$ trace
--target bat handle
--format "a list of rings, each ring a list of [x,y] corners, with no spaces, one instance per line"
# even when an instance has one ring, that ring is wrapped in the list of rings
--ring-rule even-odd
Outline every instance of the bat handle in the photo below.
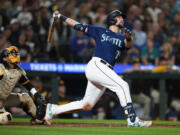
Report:
[[[53,22],[50,29],[48,37],[48,42],[49,44],[52,40],[54,32],[55,26],[55,21],[53,21]]]

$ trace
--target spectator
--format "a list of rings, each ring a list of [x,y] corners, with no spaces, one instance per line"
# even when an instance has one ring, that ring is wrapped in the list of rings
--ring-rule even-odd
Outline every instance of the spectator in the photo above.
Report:
[[[82,3],[79,7],[79,9],[77,15],[77,20],[82,21],[82,19],[84,23],[85,22],[88,24],[92,24],[92,17],[90,16],[90,12],[92,5],[93,4],[87,3],[89,4]]]
[[[152,26],[152,29],[154,36],[153,38],[154,42],[158,42],[160,45],[160,46],[167,40],[167,36],[163,30],[162,32],[162,30],[158,23],[154,23]]]
[[[59,81],[58,92],[58,97],[59,99],[58,104],[60,105],[68,103],[72,100],[69,96],[68,98],[66,91],[67,92],[66,90],[66,86],[64,81],[62,80]]]
[[[124,1],[124,6],[123,10],[126,12],[129,12],[127,10],[131,9],[131,6],[137,4],[136,2],[138,1],[134,0],[126,0],[128,1]],[[131,13],[133,13],[132,11]]]
[[[120,112],[117,114],[112,112],[118,108],[120,108],[120,106],[118,104],[119,100],[117,98],[113,98],[117,96],[116,95],[108,90],[106,90],[106,91],[102,96],[95,106],[94,105],[92,112],[93,114],[93,118],[98,119],[110,119],[119,118],[121,117],[120,114],[121,116]]]
[[[47,92],[44,88],[43,82],[41,78],[39,76],[35,76],[32,80],[32,84],[36,87],[39,93],[44,97],[48,96],[47,95]]]
[[[158,14],[158,23],[163,32],[167,32],[168,31],[170,22],[168,21],[166,17],[164,12],[162,12]]]
[[[152,16],[153,22],[153,23],[157,23],[158,21],[158,14],[162,12],[162,11],[158,6],[158,0],[152,0],[150,1],[150,5],[147,9],[147,12]]]
[[[31,62],[31,55],[30,51],[31,53],[29,46],[25,45],[26,36],[24,34],[20,34],[19,39],[18,37],[18,42],[17,46],[19,49],[19,51],[22,63],[23,62]]]
[[[136,5],[132,5],[128,10],[127,13],[127,17],[128,21],[130,24],[134,24],[137,19],[139,20],[141,18],[138,18],[139,13],[139,9]]]
[[[168,35],[171,36],[176,35],[180,35],[180,10],[175,16],[173,20],[173,22],[169,29],[169,31]]]
[[[8,27],[4,30],[3,34],[6,38],[9,42],[11,40],[9,40],[12,32],[10,27]]]
[[[8,40],[13,44],[17,44],[18,42],[18,38],[21,32],[21,28],[19,22],[17,18],[13,18],[10,22],[11,35],[10,36]]]
[[[148,64],[153,64],[158,65],[159,61],[159,50],[154,46],[154,42],[150,39],[147,39],[147,45],[141,49],[141,59],[143,63],[143,64],[147,65]]]
[[[64,58],[62,57],[61,56],[59,49],[59,42],[58,41],[54,41],[52,44],[52,48],[51,46],[49,53],[50,61],[57,62],[65,62]]]
[[[124,8],[120,7],[124,5],[121,3],[125,2],[123,1],[119,0],[121,1],[111,3],[110,8],[109,7],[110,11],[122,9]]]
[[[50,18],[50,14],[47,8],[45,7],[41,7],[40,10],[41,18],[40,22],[41,20],[41,25],[40,25],[38,34],[39,38],[39,39],[42,45],[43,43],[44,47],[45,49],[45,46],[47,42],[48,33],[50,24],[49,20]],[[44,51],[46,50],[42,50]]]
[[[175,54],[174,50],[172,46],[169,42],[166,42],[161,46],[160,51],[160,56],[161,56],[169,60],[169,64],[170,64],[174,65],[175,63]]]
[[[106,14],[105,9],[106,11],[106,5],[103,3],[99,3],[96,8],[95,14],[93,18],[93,24],[101,26],[105,26],[104,23],[105,20],[107,15]]]
[[[67,96],[67,95],[66,91],[67,93],[65,82],[62,80],[59,81],[58,92],[58,103],[57,104],[61,105],[66,104],[72,101],[71,97]],[[68,114],[62,114],[57,117],[64,118],[72,118],[72,113]]]
[[[175,115],[174,117],[170,116],[172,117],[168,117],[168,120],[175,120],[175,121],[180,119],[180,98],[179,98],[180,96],[179,87],[180,89],[179,80],[173,80],[172,85],[171,83],[171,87],[173,88],[169,89],[168,94],[169,102],[170,106],[169,107],[170,111],[174,111]]]
[[[34,10],[33,13],[33,19],[31,23],[31,24],[33,28],[34,33],[36,33],[36,36],[40,39],[38,40],[42,43],[41,44],[45,45],[44,46],[43,45],[44,49],[47,42],[47,38],[50,24],[49,19],[50,17],[48,9],[44,7],[39,7],[39,8]],[[45,49],[42,50],[45,51]]]
[[[135,38],[134,45],[136,48],[140,50],[145,44],[146,42],[146,33],[142,31],[142,25],[141,21],[137,20],[136,20],[133,25],[134,26],[133,33],[135,34]]]
[[[168,0],[168,4],[169,8],[168,13],[171,21],[172,20],[173,20],[174,17],[179,9],[179,8],[176,7],[176,3],[177,5],[176,0]]]
[[[146,32],[152,29],[152,27],[153,21],[151,15],[147,12],[146,11],[145,17],[143,23],[143,30],[147,31]]]
[[[35,34],[33,30],[32,26],[28,26],[26,30],[25,36],[26,34],[26,39],[25,44],[30,48],[31,52],[34,52],[35,51],[35,47],[37,46],[41,46],[39,42],[39,40],[37,36]]]
[[[157,73],[160,72],[166,72],[171,69],[169,67],[169,62],[167,58],[163,56],[162,55],[159,59],[159,66],[158,64],[155,68],[154,66],[153,72]]]
[[[53,3],[49,0],[40,0],[40,7],[44,7],[49,8],[52,4]]]
[[[127,52],[127,54],[124,59],[123,64],[132,64],[135,59],[140,57],[140,52],[137,48],[134,47],[130,48]]]
[[[78,33],[71,39],[70,44],[70,46],[75,55],[76,59],[75,57],[75,60],[81,62],[85,62],[89,61],[92,55],[92,50],[93,44],[92,46],[91,38],[90,38],[80,31],[75,32]]]
[[[180,35],[175,35],[171,37],[170,36],[170,41],[173,46],[173,47],[175,51],[176,64],[178,64],[179,66],[180,62],[180,45],[179,47],[180,41]]]
[[[11,2],[12,6],[7,10],[6,15],[9,19],[10,19],[17,16],[18,14],[22,9],[22,5],[21,4],[23,3],[20,3],[20,0],[14,0]]]
[[[29,8],[26,4],[23,8],[22,12],[19,13],[17,17],[18,21],[19,21],[21,26],[24,27],[28,26],[31,22],[33,18],[32,19],[32,15],[30,11],[29,13]]]

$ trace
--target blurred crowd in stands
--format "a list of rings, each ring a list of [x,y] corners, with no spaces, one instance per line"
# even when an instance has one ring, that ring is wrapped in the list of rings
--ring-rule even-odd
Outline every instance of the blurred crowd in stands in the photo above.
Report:
[[[53,11],[58,10],[64,15],[75,19],[82,23],[85,23],[95,25],[105,26],[104,22],[108,13],[113,10],[117,9],[123,11],[127,16],[128,21],[133,27],[133,31],[135,38],[134,47],[128,50],[119,60],[120,63],[127,64],[131,64],[135,58],[139,58],[142,64],[152,64],[159,65],[159,58],[162,56],[169,60],[169,64],[180,64],[180,1],[178,0],[0,0],[0,50],[7,47],[9,43],[19,47],[22,61],[27,62],[87,62],[91,57],[95,43],[92,39],[80,32],[76,32],[60,20],[56,25],[53,42],[49,44],[47,42],[47,38],[50,26],[52,22],[52,15]]]
[[[59,10],[64,15],[72,18],[80,22],[95,25],[106,26],[104,22],[109,12],[117,9],[123,11],[127,16],[128,21],[132,26],[135,39],[134,46],[125,52],[123,52],[118,62],[122,64],[132,64],[133,68],[125,72],[143,71],[140,68],[140,64],[153,64],[159,66],[152,71],[159,72],[169,70],[169,65],[180,65],[180,0],[0,0],[0,51],[8,47],[10,44],[19,47],[22,62],[87,62],[91,58],[95,44],[94,40],[80,32],[76,32],[60,20],[56,24],[52,43],[47,43],[47,39],[50,26],[52,23],[52,15],[55,10]],[[140,79],[132,81],[132,85],[134,91],[132,91],[132,99],[137,103],[144,106],[143,117],[146,119],[153,119],[151,114],[152,106],[159,103],[159,94],[155,87],[148,87],[152,85],[143,80]],[[102,119],[107,118],[113,118],[120,119],[120,108],[118,105],[118,100],[111,98],[114,94],[106,92],[91,113],[94,118]],[[34,77],[33,83],[48,100],[52,97],[49,86],[50,84],[38,77]],[[59,81],[58,92],[59,99],[58,104],[63,104],[75,99],[66,96],[66,85],[63,81]],[[180,85],[177,80],[173,80],[168,87],[169,93],[174,93],[178,98]],[[172,112],[180,111],[180,99],[176,100],[171,100],[169,107],[177,110]],[[63,117],[76,117],[81,114],[73,114],[76,116],[69,115]],[[15,109],[14,112],[19,111]]]

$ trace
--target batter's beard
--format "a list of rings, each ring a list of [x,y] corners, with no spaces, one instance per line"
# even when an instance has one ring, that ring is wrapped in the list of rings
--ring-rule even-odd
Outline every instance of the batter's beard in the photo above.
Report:
[[[124,28],[124,26],[120,24],[116,26],[120,29]]]

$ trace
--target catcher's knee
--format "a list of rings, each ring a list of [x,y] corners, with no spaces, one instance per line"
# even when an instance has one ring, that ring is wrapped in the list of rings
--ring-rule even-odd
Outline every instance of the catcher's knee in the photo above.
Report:
[[[0,113],[0,124],[7,124],[11,122],[12,121],[12,117],[11,113],[7,112],[3,112],[5,113]]]
[[[27,102],[31,102],[32,98],[28,95],[30,94],[24,93],[18,93],[19,98],[20,102],[26,104]]]

